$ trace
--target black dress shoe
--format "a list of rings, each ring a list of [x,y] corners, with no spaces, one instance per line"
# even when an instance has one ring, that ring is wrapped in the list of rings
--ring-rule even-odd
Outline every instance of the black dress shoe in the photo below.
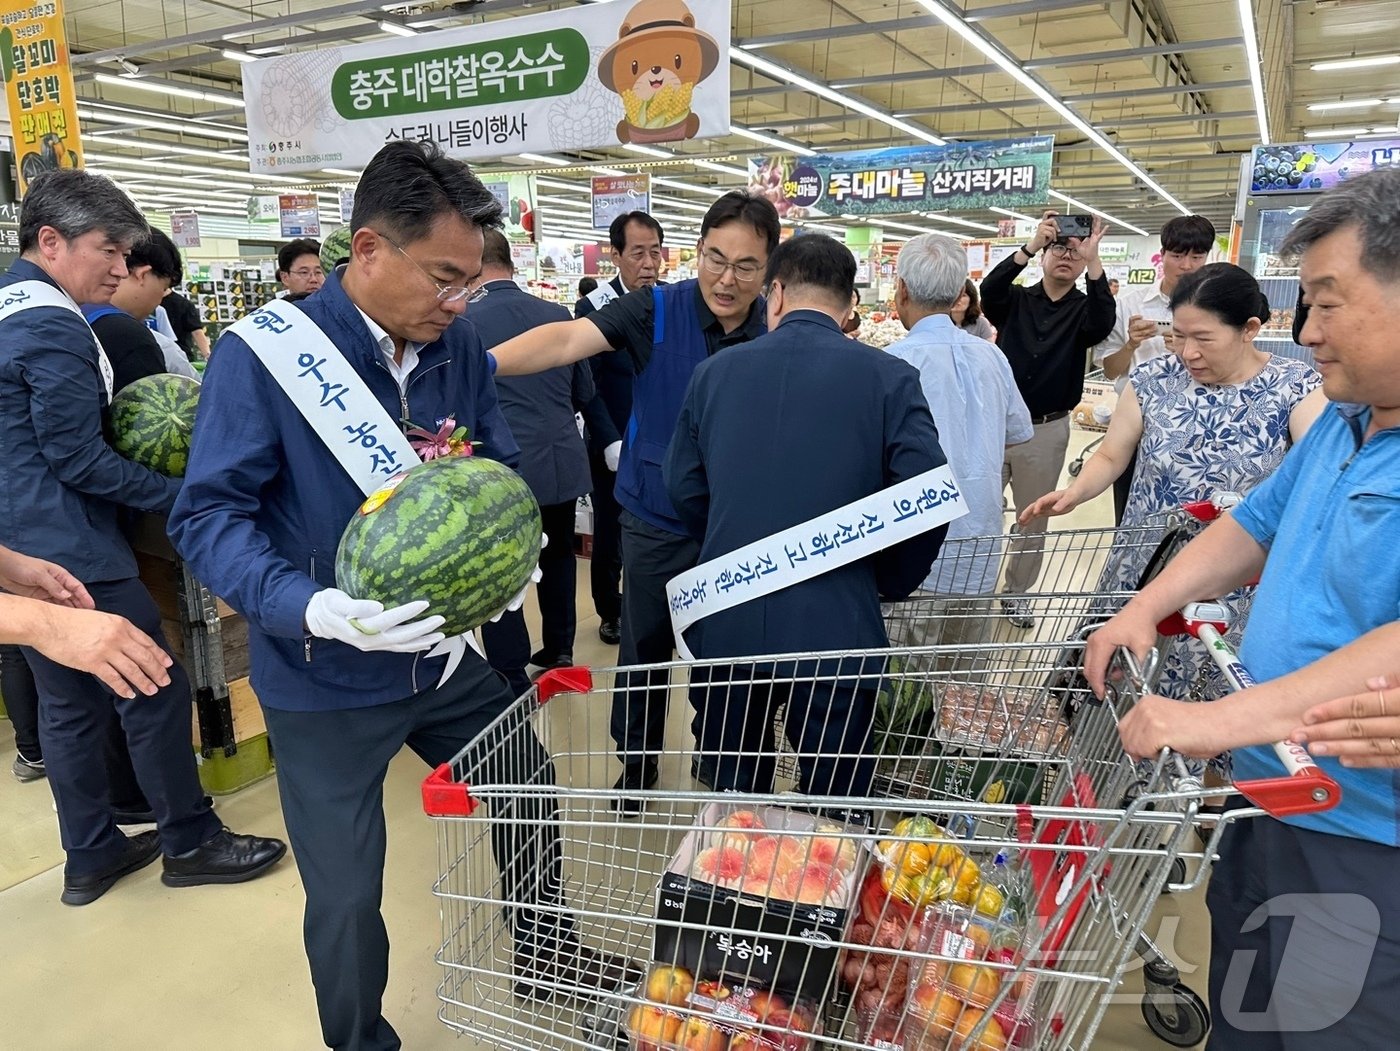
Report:
[[[566,668],[573,666],[572,654],[562,654],[550,655],[541,650],[531,655],[529,663],[544,669]]]
[[[600,640],[607,645],[620,645],[620,625],[618,620],[603,620],[600,624],[598,632]]]
[[[657,784],[659,776],[656,762],[649,760],[626,765],[623,772],[613,786],[613,791],[622,792],[644,790],[652,788]],[[634,816],[641,813],[644,802],[638,797],[624,796],[613,800],[612,807],[625,816]]]
[[[82,906],[97,900],[121,878],[150,864],[160,853],[159,835],[154,830],[126,838],[121,857],[108,872],[88,876],[64,877],[64,887],[60,899],[65,905]]]
[[[513,964],[514,990],[517,996],[526,999],[544,1000],[556,997],[587,996],[631,988],[641,981],[644,970],[636,961],[596,951],[583,945],[572,935],[559,939],[550,938],[539,941],[522,941],[517,946]]]
[[[287,844],[277,839],[235,834],[225,827],[194,851],[178,857],[164,855],[162,883],[172,887],[241,883],[254,879],[266,871],[285,855]]]

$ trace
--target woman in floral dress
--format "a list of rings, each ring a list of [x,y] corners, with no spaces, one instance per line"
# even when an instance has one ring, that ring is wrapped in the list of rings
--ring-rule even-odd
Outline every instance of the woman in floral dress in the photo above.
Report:
[[[1110,552],[1099,586],[1104,592],[1137,590],[1153,550],[1140,542],[1143,529],[1185,504],[1231,493],[1243,495],[1268,477],[1325,406],[1320,377],[1308,364],[1263,352],[1253,341],[1271,310],[1255,279],[1241,268],[1216,262],[1181,280],[1172,296],[1171,352],[1134,368],[1118,401],[1105,440],[1068,488],[1044,495],[1024,511],[1022,523],[1040,515],[1062,515],[1108,489],[1125,468],[1135,446],[1139,455],[1119,538]],[[1188,637],[1177,638],[1166,652],[1157,693],[1178,699],[1219,696],[1224,688],[1202,646]],[[1232,615],[1231,639],[1238,640],[1248,608],[1247,594],[1239,590],[1222,600]]]

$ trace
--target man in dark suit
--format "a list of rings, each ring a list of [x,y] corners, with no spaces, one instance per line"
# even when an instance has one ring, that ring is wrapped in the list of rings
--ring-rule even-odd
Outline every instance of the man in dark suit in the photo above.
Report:
[[[681,520],[702,543],[700,562],[709,561],[946,464],[916,370],[907,363],[844,337],[840,327],[851,309],[856,263],[848,248],[824,235],[802,235],[781,244],[771,256],[765,277],[769,334],[705,360],[694,373],[664,465],[667,490]],[[873,776],[871,737],[881,670],[855,659],[769,662],[756,667],[693,669],[692,700],[701,714],[701,753],[717,757],[715,790],[771,792],[774,772],[773,715],[778,704],[787,703],[786,734],[799,756],[801,791],[814,794],[865,795]],[[928,573],[946,532],[945,524],[875,554],[710,616],[691,627],[686,638],[701,659],[888,646],[879,602],[907,598]]]
[[[599,636],[607,644],[618,645],[620,636],[622,558],[620,544],[619,507],[614,492],[622,440],[631,414],[635,373],[630,359],[626,355],[606,354],[593,357],[589,363],[598,394],[584,414],[588,435],[594,527],[590,572],[593,603],[600,619]],[[619,216],[610,225],[609,234],[612,257],[619,274],[576,302],[573,317],[581,318],[633,290],[652,287],[660,278],[664,232],[660,223],[646,212],[634,211]]]
[[[532,655],[523,610],[508,611],[497,621],[483,626],[483,640],[490,665],[503,675],[517,696],[529,688],[526,662],[545,668],[571,665],[576,622],[576,574],[573,541],[577,499],[590,491],[587,452],[574,413],[594,399],[595,389],[588,363],[578,362],[532,375],[500,377],[495,380],[501,410],[521,450],[519,471],[540,504],[543,528],[550,541],[541,553],[538,592],[542,623],[542,647]],[[488,349],[542,324],[570,320],[566,309],[533,296],[516,285],[510,244],[501,231],[485,230],[480,285],[489,293],[473,309],[468,319]]]

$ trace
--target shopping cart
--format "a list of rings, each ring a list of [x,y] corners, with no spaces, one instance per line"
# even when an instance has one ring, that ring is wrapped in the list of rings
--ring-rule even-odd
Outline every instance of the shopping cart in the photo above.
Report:
[[[1105,704],[1060,677],[1068,642],[813,654],[657,667],[704,705],[706,719],[749,714],[782,729],[752,761],[767,760],[774,784],[723,794],[695,791],[687,776],[695,754],[681,749],[661,755],[661,788],[626,794],[645,801],[640,817],[619,817],[618,765],[603,712],[640,677],[577,668],[550,673],[423,786],[424,806],[440,828],[441,1020],[487,1047],[527,1049],[720,1048],[1088,1048],[1176,855],[1186,846],[1203,789],[1178,783],[1170,756],[1160,757],[1146,791],[1124,801],[1137,773],[1117,742],[1117,717],[1130,692],[1117,684],[1151,681],[1134,667],[1118,672]],[[940,787],[921,798],[889,798],[858,784],[883,759],[869,743],[838,755],[855,770],[848,791],[816,796],[792,791],[818,762],[795,712],[817,713],[836,690],[917,690],[934,697],[935,736],[948,751],[924,757]],[[520,982],[511,925],[523,909],[549,916],[591,951],[629,958],[653,969],[601,986],[567,973]],[[541,878],[504,878],[493,857],[506,842],[546,851],[557,828],[563,859]],[[927,875],[908,885],[884,881],[919,850],[928,855]],[[717,696],[762,708],[711,708]]]

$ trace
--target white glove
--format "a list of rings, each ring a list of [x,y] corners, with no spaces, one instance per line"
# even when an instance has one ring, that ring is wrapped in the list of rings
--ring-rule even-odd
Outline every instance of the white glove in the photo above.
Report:
[[[619,466],[622,443],[620,440],[612,443],[603,450],[605,463],[608,469],[613,472],[617,472]]]
[[[532,572],[527,582],[503,609],[490,619],[492,623],[497,622],[507,612],[515,612],[522,608],[526,595],[531,584],[538,584],[542,577],[542,572],[538,563]],[[549,539],[547,534],[542,533],[541,540],[541,550],[548,546]]]
[[[332,588],[316,592],[309,601],[305,613],[306,628],[313,636],[340,641],[364,652],[388,652],[411,653],[430,649],[445,639],[440,629],[446,619],[440,616],[431,616],[416,621],[428,608],[427,601],[415,601],[387,610],[379,601],[354,599],[342,591]]]

